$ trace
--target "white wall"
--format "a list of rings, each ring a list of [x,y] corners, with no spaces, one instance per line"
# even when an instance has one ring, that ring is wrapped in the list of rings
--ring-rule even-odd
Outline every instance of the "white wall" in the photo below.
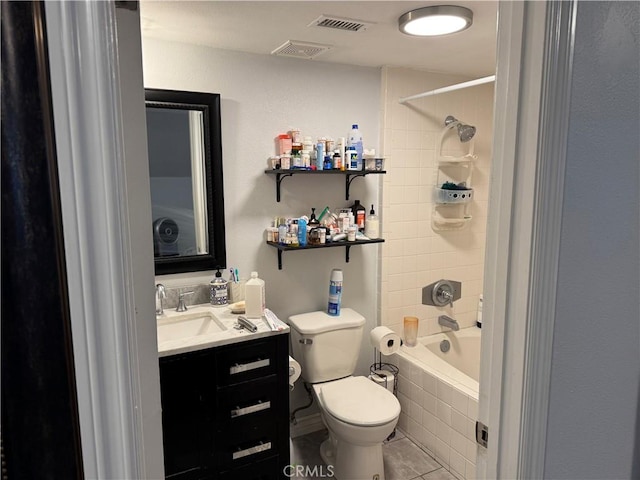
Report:
[[[401,334],[404,315],[416,316],[420,319],[419,336],[426,335],[443,330],[437,323],[437,315],[445,313],[458,320],[462,327],[475,325],[478,297],[482,290],[485,238],[493,130],[493,83],[399,104],[399,98],[470,80],[457,76],[445,75],[402,68],[384,68],[383,73],[384,117],[383,152],[387,158],[382,217],[383,235],[387,240],[382,251],[381,322]],[[464,122],[478,127],[474,138],[476,158],[471,182],[475,195],[471,205],[472,220],[461,230],[436,232],[431,228],[432,194],[435,183],[435,166],[437,147],[447,114],[452,115]],[[454,309],[422,305],[422,287],[444,278],[462,282],[462,298],[454,303]],[[469,147],[447,135],[443,153],[450,155],[465,154]]]
[[[277,251],[265,244],[264,229],[270,225],[274,216],[307,216],[315,206],[318,214],[327,204],[332,209],[350,205],[358,198],[363,204],[378,203],[378,180],[372,176],[352,182],[351,200],[345,201],[343,179],[330,177],[310,178],[285,178],[282,184],[282,202],[276,203],[275,178],[264,174],[268,157],[275,154],[275,136],[297,126],[303,135],[340,137],[348,135],[352,123],[359,123],[367,148],[379,148],[380,69],[341,65],[220,50],[147,38],[143,38],[143,52],[145,87],[217,93],[221,95],[225,214],[228,265],[239,268],[241,275],[247,277],[255,269],[266,282],[267,304],[282,320],[293,314],[326,308],[329,276],[332,268],[343,268],[345,280],[343,306],[352,307],[367,318],[366,333],[376,324],[377,290],[377,245],[351,248],[351,262],[346,264],[344,248],[335,248],[318,251],[284,252],[282,271],[277,270]],[[158,277],[165,285],[207,283],[213,276],[209,272],[204,274],[187,274]],[[372,360],[372,350],[365,341],[358,365],[358,373],[366,372]],[[292,409],[307,399],[299,386],[292,397]]]
[[[545,467],[545,478],[640,478],[640,371],[639,240],[640,86],[639,4],[635,2],[580,2],[578,7],[571,101],[571,109],[559,268]]]

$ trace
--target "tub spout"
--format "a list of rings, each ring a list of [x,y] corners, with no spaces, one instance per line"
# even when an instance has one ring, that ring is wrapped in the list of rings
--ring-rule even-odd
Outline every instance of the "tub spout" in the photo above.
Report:
[[[458,331],[460,327],[459,326],[458,321],[446,315],[440,315],[438,318],[438,324],[442,326],[444,326],[450,328],[455,331]]]

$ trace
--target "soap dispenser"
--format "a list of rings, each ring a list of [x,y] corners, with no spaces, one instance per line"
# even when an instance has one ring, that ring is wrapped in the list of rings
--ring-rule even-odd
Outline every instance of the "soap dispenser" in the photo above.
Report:
[[[364,235],[370,239],[376,239],[380,237],[380,230],[379,219],[374,210],[373,205],[371,205],[371,209],[369,214],[366,219],[365,226],[365,230]]]
[[[213,280],[210,283],[210,303],[215,306],[224,306],[228,305],[228,281],[223,278],[221,273],[219,269],[218,269]]]

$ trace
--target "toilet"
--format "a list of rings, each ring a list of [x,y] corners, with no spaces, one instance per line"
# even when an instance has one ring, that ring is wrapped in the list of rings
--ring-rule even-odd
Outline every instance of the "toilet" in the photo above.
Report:
[[[400,414],[399,400],[389,391],[363,376],[353,376],[360,349],[365,321],[364,317],[350,308],[342,308],[340,316],[330,316],[324,310],[296,315],[289,318],[293,356],[301,365],[301,375],[305,382],[312,384],[314,395],[320,409],[321,415],[330,435],[320,448],[321,458],[329,465],[333,465],[334,476],[339,480],[384,479],[382,443],[394,430]]]

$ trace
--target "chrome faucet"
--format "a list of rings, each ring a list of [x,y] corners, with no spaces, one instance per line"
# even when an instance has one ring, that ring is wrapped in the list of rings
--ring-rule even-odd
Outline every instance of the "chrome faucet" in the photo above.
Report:
[[[184,312],[188,310],[185,301],[184,297],[187,296],[191,295],[195,292],[193,291],[189,291],[187,292],[183,292],[179,294],[178,305],[176,309],[177,312]]]
[[[156,308],[156,315],[158,316],[164,314],[163,307],[163,301],[166,297],[166,290],[163,284],[157,284],[155,288],[155,292],[156,294],[155,298]]]
[[[438,318],[438,324],[442,326],[450,328],[455,331],[458,331],[460,327],[459,326],[458,321],[446,315],[440,315]]]

